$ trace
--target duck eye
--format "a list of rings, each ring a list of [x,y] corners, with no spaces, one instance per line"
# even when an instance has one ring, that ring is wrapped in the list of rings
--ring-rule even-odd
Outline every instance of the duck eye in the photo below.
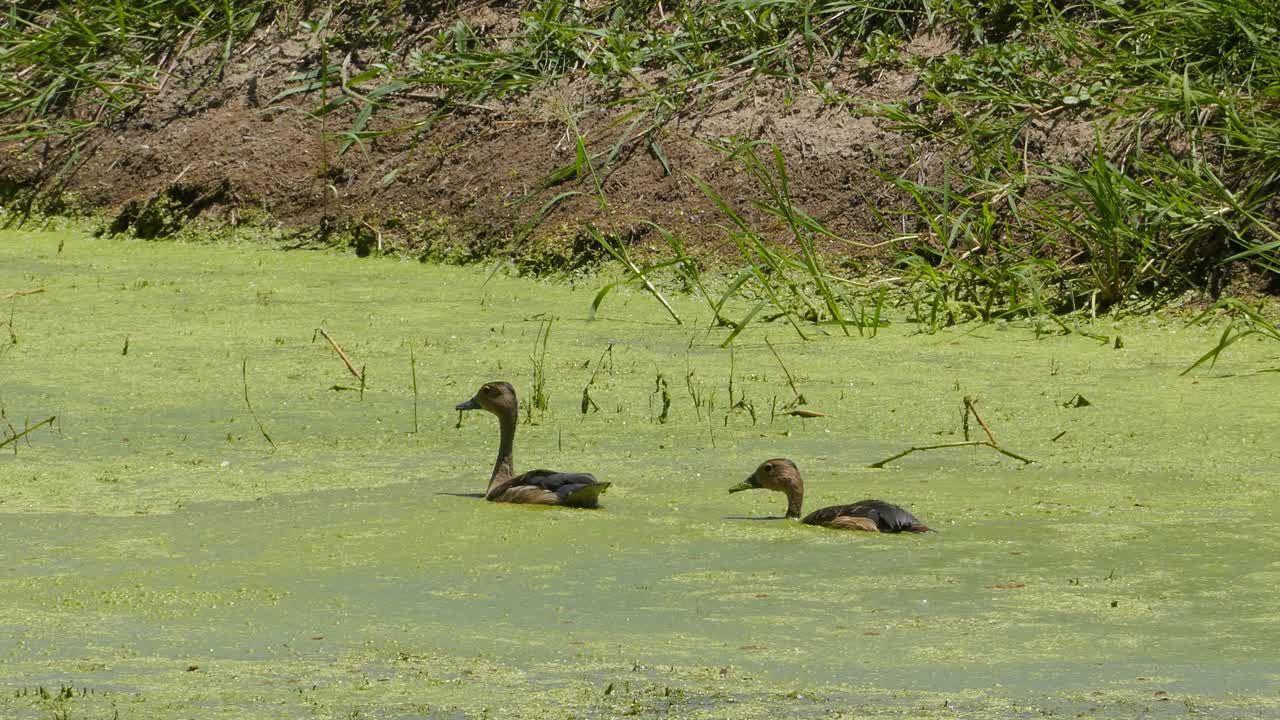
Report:
[[[774,470],[774,466],[771,464],[766,464],[763,469],[767,472],[771,472]]]

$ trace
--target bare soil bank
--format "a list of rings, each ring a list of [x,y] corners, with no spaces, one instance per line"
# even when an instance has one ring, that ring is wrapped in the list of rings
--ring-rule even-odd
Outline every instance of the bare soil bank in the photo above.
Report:
[[[84,205],[116,214],[115,230],[131,229],[142,236],[164,236],[195,216],[234,223],[255,222],[312,233],[309,237],[355,243],[361,251],[380,244],[423,255],[469,259],[509,251],[531,262],[570,268],[591,262],[601,251],[583,229],[591,223],[643,252],[660,240],[646,220],[680,235],[701,258],[734,251],[720,225],[727,220],[690,177],[702,178],[743,212],[759,192],[738,162],[713,146],[729,138],[760,139],[777,145],[786,157],[792,200],[853,244],[828,240],[827,252],[852,257],[895,234],[925,230],[895,216],[911,202],[876,173],[925,178],[938,174],[944,149],[897,130],[872,110],[879,101],[914,102],[921,91],[910,58],[935,56],[951,49],[946,39],[924,35],[911,42],[898,65],[873,69],[856,59],[809,70],[805,81],[729,75],[722,92],[688,98],[661,130],[641,138],[627,137],[627,104],[610,104],[664,78],[632,76],[611,93],[586,76],[569,76],[530,94],[487,100],[428,123],[441,99],[423,94],[400,94],[370,122],[371,130],[422,122],[420,129],[363,141],[342,152],[342,132],[349,129],[356,107],[317,117],[314,92],[272,99],[299,84],[298,75],[314,68],[315,49],[301,29],[287,37],[273,24],[238,45],[226,67],[218,74],[216,48],[179,55],[162,83],[126,119],[73,138],[0,145],[0,177],[18,189],[40,184],[73,193]],[[1070,122],[1052,116],[1033,122],[1025,134],[1029,159],[1071,162],[1092,145],[1092,129],[1076,115]],[[448,26],[459,17],[491,33],[510,33],[519,23],[518,7],[467,3],[455,9],[407,19],[406,41]],[[564,119],[571,112],[590,152],[613,157],[598,168],[599,193],[590,173],[552,184],[546,178],[575,161],[575,138]],[[375,59],[375,49],[353,52],[343,60],[344,72],[354,73]],[[824,101],[813,85],[826,84]],[[555,199],[573,189],[584,193]]]

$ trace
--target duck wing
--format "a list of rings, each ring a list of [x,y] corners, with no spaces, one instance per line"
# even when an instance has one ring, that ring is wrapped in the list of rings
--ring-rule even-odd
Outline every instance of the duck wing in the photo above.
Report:
[[[846,505],[829,506],[815,511],[804,518],[802,522],[813,525],[830,525],[840,517],[859,518],[866,518],[874,522],[879,531],[893,533],[905,531],[918,532],[926,532],[930,529],[925,526],[912,514],[899,506],[882,501],[869,499]]]
[[[525,473],[512,479],[489,494],[488,499],[500,502],[564,505],[576,507],[593,508],[598,505],[598,496],[611,484],[598,482],[590,473],[567,473],[538,469]]]

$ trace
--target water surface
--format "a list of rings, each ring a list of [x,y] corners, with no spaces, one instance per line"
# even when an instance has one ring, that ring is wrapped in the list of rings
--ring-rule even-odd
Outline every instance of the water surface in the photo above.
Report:
[[[598,280],[556,285],[451,267],[239,247],[95,240],[75,233],[0,233],[0,293],[43,286],[46,292],[3,302],[16,342],[0,327],[0,411],[15,428],[57,415],[56,430],[42,429],[0,453],[0,712],[5,717],[445,717],[1040,717],[1047,713],[1112,717],[1280,717],[1280,532],[1274,435],[1280,382],[1276,346],[1242,340],[1214,369],[1178,376],[1216,337],[1173,318],[1100,324],[1094,331],[1124,336],[1123,350],[1079,336],[1039,336],[1023,326],[971,326],[926,336],[902,316],[872,339],[834,334],[803,343],[783,323],[753,327],[729,354],[693,298],[675,298],[689,325],[675,326],[645,294],[610,296],[598,320],[586,319]],[[451,411],[485,380],[508,379],[529,396],[537,336],[553,317],[545,359],[549,410],[519,431],[516,465],[590,471],[613,483],[599,512],[492,505],[466,495],[482,491],[498,439],[492,417]],[[781,495],[725,492],[766,457],[792,456],[806,475],[808,508],[876,496],[905,505],[940,533],[911,537],[840,533],[770,519],[786,507]],[[958,440],[963,396],[973,396],[1000,443],[1037,461],[1027,466],[979,447],[914,454],[877,471],[866,465],[912,445]],[[794,395],[764,336],[769,336],[818,419],[776,414]],[[324,326],[367,374],[364,392],[315,330]],[[245,378],[254,410],[278,448],[272,451],[245,404]],[[410,347],[416,359],[418,429],[415,433]],[[598,411],[579,412],[587,383]],[[661,423],[663,381],[672,401]],[[1077,393],[1092,404],[1066,407]]]

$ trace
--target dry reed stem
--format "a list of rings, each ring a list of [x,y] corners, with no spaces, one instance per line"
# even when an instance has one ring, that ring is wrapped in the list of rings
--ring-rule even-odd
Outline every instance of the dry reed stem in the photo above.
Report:
[[[357,371],[350,359],[344,351],[331,337],[322,327],[317,331],[327,341],[340,357],[353,377],[363,383],[363,377],[361,372]]]
[[[0,449],[14,442],[39,428],[49,424],[56,420],[56,416],[52,416],[36,424],[26,428],[22,431],[16,433],[0,442]]]
[[[964,403],[966,412],[972,415],[981,426],[988,438],[992,447],[996,447],[998,444],[993,434],[985,422],[978,413],[975,406],[976,400],[969,396],[964,396]],[[967,427],[966,430],[966,440],[968,439],[967,434]]]
[[[922,446],[915,446],[870,465],[871,468],[882,468],[890,462],[903,457],[914,452],[945,448],[981,446],[987,446],[1006,456],[1016,459],[1026,464],[1034,463],[1035,461],[1002,448],[988,441],[964,441]]]
[[[10,292],[0,297],[0,300],[5,300],[22,296],[26,296],[38,294],[46,292],[46,288],[40,287],[42,288],[36,288],[24,290],[18,290]]]

